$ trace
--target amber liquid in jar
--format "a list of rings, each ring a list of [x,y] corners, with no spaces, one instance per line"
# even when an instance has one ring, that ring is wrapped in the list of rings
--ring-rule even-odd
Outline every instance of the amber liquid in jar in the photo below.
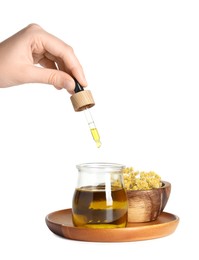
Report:
[[[73,198],[73,218],[72,216],[74,226],[80,227],[99,228],[110,228],[125,227],[127,223],[127,211],[128,207],[127,202],[126,192],[124,188],[118,187],[112,187],[110,191],[106,192],[105,185],[99,185],[97,186],[89,186],[78,188],[75,190]]]

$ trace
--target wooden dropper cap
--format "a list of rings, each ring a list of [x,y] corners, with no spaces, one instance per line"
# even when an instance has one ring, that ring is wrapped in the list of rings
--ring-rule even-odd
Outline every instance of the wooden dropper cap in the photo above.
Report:
[[[74,88],[75,93],[70,98],[73,105],[73,107],[76,112],[81,111],[87,108],[89,108],[95,105],[94,98],[93,100],[92,94],[90,90],[84,90],[84,88],[78,83],[76,79],[74,79],[75,81],[75,90]]]

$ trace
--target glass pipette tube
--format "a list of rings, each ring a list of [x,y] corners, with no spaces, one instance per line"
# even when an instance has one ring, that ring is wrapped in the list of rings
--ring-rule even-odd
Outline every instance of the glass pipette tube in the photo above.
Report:
[[[96,142],[97,148],[100,148],[101,145],[100,136],[96,127],[90,111],[90,109],[86,108],[84,111],[85,116],[89,127],[90,129],[90,131],[95,142]]]

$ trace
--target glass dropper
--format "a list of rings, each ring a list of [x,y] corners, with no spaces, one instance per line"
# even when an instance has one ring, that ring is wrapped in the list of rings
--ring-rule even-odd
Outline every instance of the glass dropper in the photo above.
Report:
[[[89,127],[93,138],[96,143],[98,149],[99,148],[100,148],[101,145],[100,136],[96,127],[90,111],[90,109],[86,108],[84,111],[85,116]]]
[[[90,91],[91,90],[84,90],[84,89],[79,83],[76,79],[74,79],[75,83],[75,88],[74,90],[75,94],[71,96],[71,100],[75,111],[84,111],[85,116],[93,138],[98,148],[101,146],[100,136],[96,127],[89,108],[90,108],[95,105],[92,95]]]

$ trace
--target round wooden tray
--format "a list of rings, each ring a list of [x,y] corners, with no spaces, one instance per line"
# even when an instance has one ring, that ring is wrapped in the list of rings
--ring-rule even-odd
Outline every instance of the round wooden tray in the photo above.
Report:
[[[123,228],[101,229],[87,228],[83,228],[75,227],[72,222],[72,216],[71,209],[63,209],[65,210],[56,211],[51,213],[46,216],[45,220],[48,227],[53,233],[62,237],[74,240],[86,241],[93,242],[125,242],[134,241],[145,240],[163,237],[172,234],[176,229],[179,222],[179,217],[175,215],[165,212],[161,213],[157,220],[145,223],[128,223],[127,227]]]

